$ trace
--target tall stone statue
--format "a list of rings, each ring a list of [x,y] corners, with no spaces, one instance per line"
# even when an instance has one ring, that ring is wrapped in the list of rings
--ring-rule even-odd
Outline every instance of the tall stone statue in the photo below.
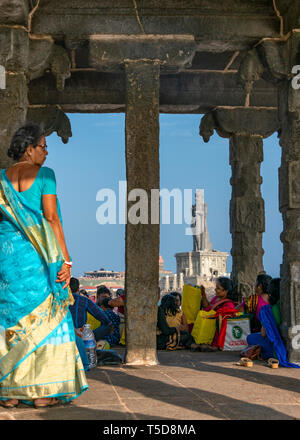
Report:
[[[191,227],[194,231],[193,232],[193,251],[199,251],[201,246],[201,238],[200,233],[197,228],[196,206],[196,204],[195,203],[193,206],[192,204],[192,216]]]
[[[192,207],[192,219],[191,226],[194,230],[193,239],[193,251],[208,250],[212,250],[212,245],[210,242],[209,235],[207,227],[207,206],[204,202],[204,191],[205,190],[201,189],[196,192],[196,203]]]

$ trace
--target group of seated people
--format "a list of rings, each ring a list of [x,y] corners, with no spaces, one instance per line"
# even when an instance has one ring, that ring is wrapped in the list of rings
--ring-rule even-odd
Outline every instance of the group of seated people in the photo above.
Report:
[[[287,353],[280,334],[280,278],[273,278],[265,274],[258,274],[254,288],[254,294],[247,298],[244,298],[240,305],[235,301],[232,281],[226,277],[217,277],[215,291],[216,295],[209,301],[206,294],[205,288],[201,285],[201,309],[208,311],[213,310],[215,313],[217,326],[213,340],[211,344],[196,344],[191,334],[193,325],[188,325],[187,321],[181,308],[181,295],[177,292],[172,292],[163,296],[158,309],[157,334],[157,349],[164,350],[172,350],[184,348],[188,348],[194,351],[217,351],[223,348],[226,332],[226,318],[236,316],[240,311],[250,316],[251,333],[247,337],[248,347],[258,347],[261,359],[277,358],[281,366],[290,367],[299,367],[287,361]]]
[[[216,279],[215,295],[209,302],[204,285],[198,290],[201,295],[201,309],[207,312],[214,311],[217,325],[212,344],[196,344],[192,335],[193,323],[188,324],[187,320],[181,307],[182,297],[179,292],[172,292],[163,296],[158,307],[157,330],[157,350],[173,350],[186,348],[196,351],[212,352],[223,349],[226,332],[226,321],[228,317],[235,317],[241,312],[250,316],[251,333],[247,337],[247,343],[252,347],[259,347],[259,354],[262,359],[277,358],[281,366],[292,367],[296,366],[288,362],[286,350],[280,334],[280,278],[273,278],[265,274],[258,274],[254,288],[254,294],[246,298],[239,304],[235,301],[232,281],[226,277],[220,277]],[[111,292],[106,286],[102,285],[97,288],[96,304],[89,298],[87,292],[79,289],[79,279],[71,278],[70,286],[74,299],[74,303],[70,308],[74,323],[77,344],[85,369],[88,370],[88,362],[84,343],[80,337],[80,330],[86,323],[90,324],[97,343],[107,342],[109,347],[119,344],[124,326],[124,319],[125,293],[123,289],[118,289],[116,298],[112,298]]]
[[[117,289],[117,298],[112,298],[111,292],[105,285],[101,285],[97,288],[96,303],[91,300],[87,292],[83,289],[80,290],[80,284],[78,279],[72,277],[70,281],[70,288],[73,294],[74,302],[70,307],[70,311],[72,316],[75,329],[76,339],[76,343],[82,359],[85,371],[89,369],[89,364],[84,343],[80,336],[82,327],[86,324],[89,324],[94,334],[97,345],[102,346],[106,341],[108,347],[119,344],[120,338],[120,324],[124,319],[124,305],[125,293],[123,289]]]

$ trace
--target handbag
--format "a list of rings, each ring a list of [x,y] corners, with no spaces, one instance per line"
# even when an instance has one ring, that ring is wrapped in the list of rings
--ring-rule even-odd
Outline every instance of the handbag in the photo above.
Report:
[[[200,310],[195,321],[193,329],[191,334],[197,344],[212,344],[216,330],[216,317],[215,319],[216,313],[212,310],[208,311]]]
[[[182,310],[187,320],[188,324],[194,323],[201,306],[201,287],[195,287],[189,284],[184,284],[183,288],[182,297]]]

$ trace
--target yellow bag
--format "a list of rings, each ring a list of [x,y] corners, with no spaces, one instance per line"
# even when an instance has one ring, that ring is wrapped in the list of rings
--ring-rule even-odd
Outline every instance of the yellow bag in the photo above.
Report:
[[[125,342],[125,326],[124,326],[121,338],[120,339],[120,344],[122,345],[126,345]]]
[[[194,339],[197,344],[211,344],[213,340],[216,330],[216,320],[215,316],[216,314],[214,310],[207,311],[201,310],[198,313],[196,320],[193,327],[192,333],[191,333]]]
[[[198,313],[200,309],[201,303],[201,287],[194,287],[185,283],[183,287],[182,298],[182,309],[187,320],[188,324],[196,322],[195,321]]]
[[[92,332],[93,331],[99,327],[100,325],[101,327],[101,322],[99,321],[95,318],[89,313],[87,311],[87,324],[89,324],[91,328]]]

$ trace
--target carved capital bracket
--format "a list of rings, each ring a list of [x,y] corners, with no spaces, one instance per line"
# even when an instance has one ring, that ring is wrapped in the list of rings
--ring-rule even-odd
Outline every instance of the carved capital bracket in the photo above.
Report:
[[[277,115],[277,111],[275,108],[255,107],[250,108],[242,107],[235,107],[231,108],[227,107],[219,107],[202,117],[199,129],[199,134],[203,137],[204,142],[208,142],[215,130],[220,136],[229,138],[235,134],[243,134],[253,136],[259,136],[266,138],[279,129],[279,123]]]
[[[31,36],[29,50],[29,58],[28,75],[29,81],[43,76],[46,70],[50,70],[52,74],[56,77],[56,86],[58,91],[64,91],[65,80],[71,76],[71,63],[67,51],[61,46],[56,45],[51,37],[35,37]]]
[[[89,59],[91,66],[102,72],[117,71],[122,71],[124,68],[124,63],[129,61],[146,60],[159,62],[161,68],[165,72],[173,73],[187,66],[192,62],[196,49],[196,44],[193,35],[143,35],[96,35],[90,36],[89,43]]]
[[[295,29],[285,36],[281,38],[270,39],[268,38],[264,39],[252,49],[247,54],[241,62],[238,73],[239,79],[243,85],[248,96],[248,101],[255,81],[262,79],[275,85],[280,86],[286,82],[288,83],[294,80],[295,75],[300,72],[294,67],[299,65],[300,32],[299,29]]]
[[[243,84],[247,93],[250,93],[252,89],[253,83],[261,78],[276,85],[282,80],[286,79],[289,74],[288,60],[286,47],[287,45],[287,41],[276,39],[265,39],[254,48],[250,50],[242,61],[238,72],[241,83]]]
[[[72,134],[70,121],[66,114],[61,110],[59,106],[29,106],[27,114],[27,120],[37,123],[42,126],[46,136],[48,136],[55,131],[59,137],[61,137],[63,143],[67,143]]]

